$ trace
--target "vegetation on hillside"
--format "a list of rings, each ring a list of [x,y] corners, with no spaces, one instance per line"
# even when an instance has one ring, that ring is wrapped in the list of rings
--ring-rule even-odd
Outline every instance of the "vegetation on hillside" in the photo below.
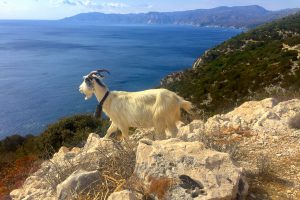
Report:
[[[28,176],[32,172],[38,169],[38,166],[41,161],[50,157],[62,146],[70,147],[83,146],[90,132],[104,133],[108,125],[108,121],[106,120],[101,121],[90,115],[75,115],[73,116],[64,118],[48,126],[41,134],[36,136],[30,135],[25,136],[15,135],[9,136],[0,142],[0,199],[5,198],[11,190],[21,186],[23,182]]]
[[[184,97],[190,100],[198,107],[213,114],[231,109],[245,101],[250,100],[258,96],[270,96],[274,94],[282,93],[285,95],[288,93],[292,94],[299,93],[300,83],[300,13],[259,27],[248,32],[239,35],[213,48],[208,51],[196,61],[192,69],[187,70],[182,73],[173,75],[173,80],[170,81],[170,77],[162,81],[162,86],[177,92]]]

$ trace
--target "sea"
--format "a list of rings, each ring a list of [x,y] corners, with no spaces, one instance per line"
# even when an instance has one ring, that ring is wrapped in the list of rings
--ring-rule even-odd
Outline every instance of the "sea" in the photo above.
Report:
[[[78,87],[81,83],[83,76],[96,69],[106,69],[111,72],[104,81],[110,90],[138,91],[159,86],[161,79],[169,73],[191,67],[196,58],[202,54],[208,49],[242,32],[240,29],[227,28],[166,25],[113,25],[107,26],[70,23],[64,23],[59,21],[0,20],[0,139],[10,135],[17,134],[24,135],[41,133],[47,125],[56,121],[61,118],[81,113],[93,113],[97,103],[95,98],[85,102],[83,95],[78,91]]]

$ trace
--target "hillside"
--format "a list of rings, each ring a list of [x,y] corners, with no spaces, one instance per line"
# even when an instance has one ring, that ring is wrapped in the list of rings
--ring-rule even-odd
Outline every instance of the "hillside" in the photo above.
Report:
[[[162,86],[177,92],[182,96],[192,101],[197,107],[213,113],[222,112],[232,108],[248,100],[260,98],[275,95],[287,96],[299,93],[300,79],[299,56],[300,58],[300,14],[296,14],[262,26],[237,36],[207,51],[201,57],[197,59],[192,68],[182,72],[174,73],[168,76],[161,81]]]
[[[132,132],[130,139],[122,142],[117,140],[100,138],[97,134],[91,133],[82,147],[73,148],[61,147],[50,159],[43,162],[37,171],[29,176],[20,188],[10,192],[10,197],[14,200],[34,199],[61,200],[69,199],[80,200],[84,199],[89,200],[95,199],[104,200],[136,200],[140,199],[155,200],[183,200],[224,199],[254,200],[261,199],[269,200],[300,199],[300,170],[299,149],[300,129],[299,125],[300,99],[279,102],[271,97],[260,101],[253,101],[247,102],[226,114],[213,116],[206,121],[195,120],[188,124],[178,124],[179,131],[176,138],[164,140],[153,140],[153,129],[138,129]]]
[[[70,17],[62,19],[62,21],[69,22],[95,23],[102,24],[178,24],[185,25],[208,26],[233,27],[240,28],[248,27],[249,28],[289,15],[294,14],[300,11],[300,9],[287,9],[276,11],[270,11],[258,6],[254,5],[252,6],[219,7],[211,9],[201,9],[185,11],[171,12],[154,12],[134,14],[107,14],[95,12],[93,13],[83,13]]]

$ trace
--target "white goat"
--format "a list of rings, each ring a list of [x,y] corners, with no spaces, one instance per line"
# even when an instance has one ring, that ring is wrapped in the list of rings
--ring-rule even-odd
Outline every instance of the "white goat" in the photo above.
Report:
[[[119,129],[121,131],[124,138],[128,138],[128,131],[129,127],[150,128],[154,126],[157,138],[163,138],[167,135],[168,138],[176,136],[178,130],[176,124],[180,119],[180,109],[182,108],[189,113],[193,105],[176,94],[166,89],[153,89],[136,92],[114,91],[110,92],[102,81],[104,77],[101,72],[109,72],[106,70],[96,70],[98,71],[93,71],[86,76],[83,76],[84,80],[78,90],[85,95],[85,100],[90,99],[94,93],[101,107],[103,107],[104,113],[111,119],[111,124],[104,138],[109,138],[111,134]]]

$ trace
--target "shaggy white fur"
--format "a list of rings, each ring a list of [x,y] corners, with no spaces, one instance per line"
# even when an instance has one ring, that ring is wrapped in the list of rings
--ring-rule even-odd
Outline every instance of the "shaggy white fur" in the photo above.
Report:
[[[111,134],[119,129],[121,131],[124,138],[128,138],[128,131],[129,127],[149,128],[154,127],[156,133],[155,137],[157,138],[164,139],[167,135],[167,138],[176,137],[178,129],[177,130],[176,124],[180,119],[180,111],[181,107],[189,113],[192,107],[192,104],[176,94],[166,89],[152,89],[148,90],[136,92],[115,91],[111,91],[103,105],[103,111],[111,119],[111,124],[105,136],[107,139]],[[102,77],[94,75],[92,77],[85,76],[83,82],[79,88],[80,92],[86,95],[85,100],[90,99],[94,93],[99,102],[101,101],[108,89],[101,81]]]

